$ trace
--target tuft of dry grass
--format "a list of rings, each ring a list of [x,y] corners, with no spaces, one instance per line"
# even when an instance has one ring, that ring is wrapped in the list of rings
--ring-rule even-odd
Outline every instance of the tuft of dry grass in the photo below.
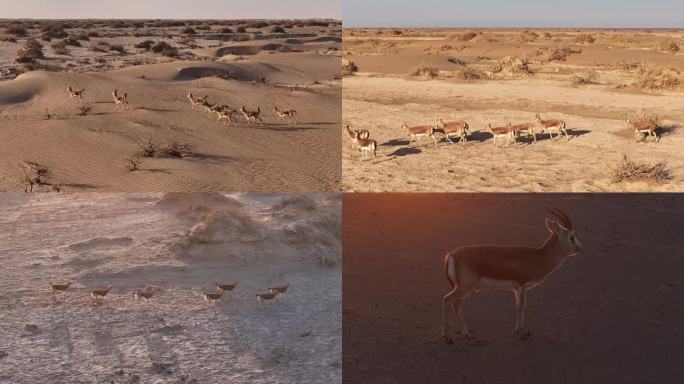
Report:
[[[151,51],[155,53],[160,54],[163,56],[170,57],[177,57],[178,55],[178,49],[163,41],[160,41],[150,48]]]
[[[418,76],[426,78],[437,78],[439,75],[439,69],[436,67],[430,66],[424,63],[421,63],[409,73],[412,76]]]
[[[637,86],[644,89],[655,90],[663,90],[676,88],[680,85],[679,72],[671,69],[657,68],[653,68],[645,71],[637,82]]]
[[[592,34],[581,34],[579,35],[573,39],[573,42],[577,44],[592,44],[596,41]]]
[[[77,115],[82,116],[84,117],[88,115],[93,111],[93,107],[90,105],[86,103],[77,106]]]
[[[164,154],[171,157],[183,158],[186,153],[190,151],[191,147],[189,143],[181,143],[176,141],[172,141],[172,142],[166,145],[162,152]]]
[[[573,74],[571,78],[573,85],[584,85],[595,84],[598,79],[598,73],[593,70],[586,72]]]
[[[669,41],[664,41],[660,43],[657,47],[657,51],[664,53],[675,54],[679,52],[680,51],[680,47],[678,43],[676,41],[668,40]]]
[[[617,183],[625,181],[651,181],[657,183],[662,183],[672,178],[671,173],[667,166],[666,162],[663,161],[653,164],[642,163],[630,160],[626,155],[624,155],[622,161],[613,169],[612,182]]]

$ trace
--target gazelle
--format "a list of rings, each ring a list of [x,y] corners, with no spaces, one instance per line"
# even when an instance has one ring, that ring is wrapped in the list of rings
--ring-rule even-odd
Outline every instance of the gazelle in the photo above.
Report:
[[[513,125],[510,127],[514,130],[514,135],[519,137],[521,132],[525,132],[528,136],[532,134],[534,142],[536,142],[536,135],[535,124],[533,123],[523,123],[521,124]]]
[[[186,97],[189,99],[190,103],[191,101],[192,109],[195,110],[197,106],[198,107],[202,105],[202,103],[206,101],[208,97],[208,95],[203,96],[205,97],[197,98],[193,97],[192,93],[190,91]]]
[[[494,145],[496,146],[499,138],[506,138],[506,146],[510,145],[511,140],[515,142],[515,133],[510,123],[505,127],[491,127],[491,123],[488,123],[487,129],[493,136]]]
[[[286,293],[289,287],[289,284],[286,284],[286,285],[267,288],[267,291],[272,292],[277,292],[278,294],[282,294]]]
[[[459,143],[463,143],[467,141],[467,136],[469,129],[469,125],[465,121],[449,122],[445,123],[441,118],[438,118],[436,122],[436,128],[441,129],[444,134],[447,141],[454,143],[451,139],[451,136],[456,136],[460,138]]]
[[[117,108],[121,108],[125,105],[128,105],[127,97],[127,93],[124,93],[123,96],[118,95],[118,91],[116,88],[112,93],[113,98]]]
[[[231,292],[237,287],[238,283],[236,282],[228,284],[224,283],[216,283],[216,285],[219,291],[228,292],[230,293]]]
[[[360,139],[360,131],[354,131],[354,135],[356,144],[359,148],[362,154],[362,159],[366,160],[368,155],[369,157],[371,152],[374,158],[376,157],[377,141],[370,139]]]
[[[367,139],[371,136],[369,131],[365,129],[357,130],[351,130],[349,125],[345,124],[343,124],[343,130],[344,128],[346,134],[350,140],[351,142],[351,146],[352,150],[356,144],[355,132],[359,132],[359,138],[363,139]]]
[[[220,299],[223,293],[223,290],[220,290],[216,293],[209,293],[203,292],[203,296],[205,303],[210,304],[208,305],[214,306],[216,301]]]
[[[139,302],[140,300],[144,299],[145,301],[149,301],[154,294],[154,290],[141,290],[139,289],[134,292],[134,296],[135,300]]]
[[[552,140],[554,130],[557,134],[557,139],[564,133],[568,139],[569,136],[566,130],[566,124],[564,120],[550,119],[546,120],[542,119],[538,112],[535,117],[535,122],[536,128],[539,128],[540,133],[547,132]]]
[[[263,121],[261,117],[260,118],[261,113],[260,108],[259,106],[256,111],[250,111],[245,108],[245,106],[242,106],[240,110],[248,124],[256,124],[256,121],[259,120],[261,126],[263,126]]]
[[[110,291],[112,287],[108,285],[108,287],[104,289],[100,289],[92,290],[90,293],[91,298],[95,300],[96,301],[103,301],[105,297]]]
[[[52,296],[53,294],[53,299],[57,299],[55,293],[58,292],[62,292],[66,294],[67,291],[72,284],[72,283],[73,282],[69,281],[65,284],[56,284],[50,283],[51,290]]]
[[[410,139],[409,145],[411,145],[414,139],[417,139],[419,145],[422,145],[421,140],[420,142],[421,137],[431,138],[434,142],[437,147],[437,142],[434,136],[434,127],[430,126],[422,126],[408,127],[404,122],[402,125],[402,131],[406,131],[409,135]],[[428,147],[429,145],[429,139],[428,141]]]
[[[546,226],[550,234],[543,244],[537,247],[519,246],[475,245],[461,247],[446,254],[444,264],[446,275],[452,289],[442,300],[443,336],[448,343],[452,342],[447,315],[447,306],[451,302],[464,337],[472,337],[464,322],[461,310],[463,301],[471,292],[483,289],[505,289],[513,292],[516,300],[516,313],[515,332],[521,337],[526,337],[530,334],[524,327],[524,310],[526,303],[526,291],[538,285],[555,270],[563,264],[567,257],[582,253],[583,247],[568,216],[558,209],[548,209],[557,221],[546,218]]]
[[[273,301],[276,297],[278,293],[277,291],[269,291],[271,292],[263,293],[257,293],[256,296],[257,296],[257,300],[262,303],[267,303]]]
[[[231,122],[235,122],[234,123],[237,128],[238,124],[237,119],[235,119],[233,115],[237,112],[226,105],[219,106],[215,106],[212,108],[213,112],[217,114],[217,123],[224,119],[228,119],[229,126]]]
[[[292,122],[296,124],[296,120],[295,116],[297,113],[297,111],[293,109],[280,109],[276,106],[275,105],[273,110],[276,114],[278,120],[285,117],[289,118],[288,123]]]
[[[652,136],[656,142],[659,141],[659,137],[655,132],[658,127],[656,123],[643,121],[639,122],[632,122],[629,116],[624,124],[634,131],[637,142],[641,141],[643,139],[644,141],[647,137]]]
[[[71,99],[72,98],[78,97],[80,99],[84,98],[83,97],[83,94],[85,90],[86,89],[76,90],[72,89],[71,85],[70,87],[69,85],[67,89],[68,91]]]

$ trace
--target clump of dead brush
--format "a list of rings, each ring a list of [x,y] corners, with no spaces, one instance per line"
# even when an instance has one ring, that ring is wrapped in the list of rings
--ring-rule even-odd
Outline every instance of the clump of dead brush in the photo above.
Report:
[[[573,42],[577,44],[592,44],[596,41],[592,34],[581,34],[574,38]]]
[[[139,171],[141,166],[142,166],[144,160],[141,156],[137,156],[133,158],[128,158],[126,159],[129,164],[128,163],[127,169],[132,172],[135,171]]]
[[[572,84],[577,86],[584,85],[595,84],[598,79],[598,73],[593,70],[586,72],[573,74],[571,78]]]
[[[428,65],[424,63],[421,63],[409,73],[412,76],[419,76],[425,78],[429,78],[431,79],[439,77],[439,69],[436,67]]]
[[[38,41],[30,37],[24,44],[17,52],[15,60],[18,63],[35,63],[36,60],[45,57],[42,48],[44,47]]]
[[[657,50],[660,52],[664,53],[675,54],[679,52],[680,50],[680,45],[675,41],[669,40],[667,41],[663,41],[658,45]]]
[[[88,103],[84,103],[77,106],[77,115],[84,117],[88,115],[93,111],[93,107],[89,104]]]
[[[51,190],[58,192],[61,190],[59,185],[55,184],[50,181],[51,173],[48,167],[33,161],[24,161],[22,164],[22,169],[24,177],[25,191],[27,193],[33,192],[34,186],[42,187],[49,186]]]
[[[617,183],[625,181],[651,181],[657,183],[662,183],[672,178],[671,173],[667,166],[666,162],[663,161],[653,164],[642,163],[630,160],[627,155],[624,155],[622,160],[613,171],[612,183]]]
[[[637,86],[644,89],[655,90],[663,90],[675,88],[679,86],[681,82],[679,78],[679,71],[674,69],[652,68],[651,69],[645,70],[637,82]]]

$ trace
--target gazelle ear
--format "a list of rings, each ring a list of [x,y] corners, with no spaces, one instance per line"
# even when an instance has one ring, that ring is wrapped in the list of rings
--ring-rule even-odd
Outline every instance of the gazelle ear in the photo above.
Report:
[[[547,229],[552,233],[557,234],[559,234],[565,230],[565,229],[562,225],[555,221],[551,220],[547,218],[545,221]]]

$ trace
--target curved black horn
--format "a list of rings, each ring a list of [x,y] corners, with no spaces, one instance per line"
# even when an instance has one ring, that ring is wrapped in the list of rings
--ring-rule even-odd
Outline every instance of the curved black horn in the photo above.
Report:
[[[552,207],[547,209],[549,212],[559,219],[564,226],[568,229],[572,229],[572,223],[568,216],[563,212],[555,207]]]

